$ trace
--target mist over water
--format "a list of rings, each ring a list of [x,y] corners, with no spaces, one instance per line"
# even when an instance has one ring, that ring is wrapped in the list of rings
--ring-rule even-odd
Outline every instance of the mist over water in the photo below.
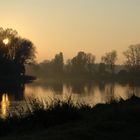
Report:
[[[49,104],[54,99],[66,100],[70,97],[76,105],[77,102],[78,103],[82,103],[87,104],[91,106],[95,106],[96,104],[103,103],[108,103],[112,101],[113,100],[120,101],[118,100],[123,99],[125,100],[129,98],[133,95],[140,97],[140,89],[139,85],[135,84],[124,83],[110,82],[88,82],[77,81],[71,82],[51,81],[38,80],[34,82],[27,84],[23,84],[15,88],[7,88],[3,89],[3,92],[1,87],[1,101],[0,116],[4,118],[5,117],[10,113],[14,112],[14,109],[20,107],[26,107],[27,100],[29,99],[33,99],[35,98],[40,100],[41,101],[47,101]]]
[[[76,102],[82,102],[90,105],[93,106],[99,103],[107,103],[113,100],[120,100],[121,98],[125,100],[129,98],[133,95],[139,96],[140,94],[140,88],[136,85],[131,85],[127,83],[125,84],[115,83],[95,82],[72,82],[68,83],[54,82],[55,83],[50,83],[46,84],[36,83],[28,84],[26,87],[24,96],[26,97],[33,96],[41,99],[42,98],[49,101],[49,99],[58,98],[64,100],[67,98],[71,96],[72,100]]]

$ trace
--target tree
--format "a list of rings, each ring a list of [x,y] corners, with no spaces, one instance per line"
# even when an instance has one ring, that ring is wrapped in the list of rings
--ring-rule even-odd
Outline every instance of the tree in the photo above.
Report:
[[[101,59],[103,63],[105,63],[108,67],[110,72],[113,74],[115,69],[115,65],[117,58],[117,53],[114,49],[113,51],[107,53],[103,56],[102,57]]]
[[[104,75],[105,73],[105,63],[100,63],[99,62],[98,71],[100,75]]]
[[[87,62],[86,60],[87,64],[86,62],[87,67],[87,71],[89,74],[90,76],[93,72],[93,68],[95,61],[95,56],[90,53],[87,53],[86,56]]]
[[[78,52],[78,54],[74,57],[72,58],[71,63],[68,64],[71,64],[72,72],[75,74],[84,74],[88,72],[91,72],[93,64],[94,64],[95,60],[95,56],[89,53],[87,53],[80,51],[82,52]]]
[[[54,73],[58,74],[62,74],[63,72],[64,63],[63,54],[61,51],[60,53],[55,55],[55,57],[52,61],[51,64],[52,62],[52,68],[53,66]]]
[[[137,45],[132,45],[128,47],[128,48],[124,53],[125,58],[126,58],[125,62],[126,68],[127,68],[129,72],[134,73],[139,73],[140,71],[140,44],[135,44]]]
[[[20,75],[25,73],[25,66],[23,65],[28,64],[34,62],[35,58],[35,47],[31,41],[20,37],[16,31],[12,29],[6,29],[0,28],[0,66],[1,64],[0,74],[4,74],[7,75],[7,74],[11,75],[15,74]]]

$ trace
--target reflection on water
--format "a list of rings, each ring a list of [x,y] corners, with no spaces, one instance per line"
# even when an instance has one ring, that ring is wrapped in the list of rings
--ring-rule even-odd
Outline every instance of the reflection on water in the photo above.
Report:
[[[7,94],[3,94],[2,96],[1,107],[1,116],[2,118],[6,118],[7,117],[9,113],[7,112],[9,112],[9,108],[10,102]]]
[[[90,83],[74,82],[76,83],[50,83],[34,83],[26,86],[25,91],[25,95],[26,97],[33,96],[40,99],[44,99],[48,101],[51,99],[55,98],[59,98],[60,100],[64,100],[70,96],[73,100],[75,102],[83,102],[92,106],[97,104],[100,103],[105,103],[109,102],[113,100],[118,100],[118,102],[121,98],[125,100],[133,95],[140,96],[140,86],[138,85],[125,84],[113,83],[107,83],[103,82],[97,83],[96,82]]]
[[[109,102],[113,100],[118,100],[118,102],[121,98],[125,100],[133,95],[140,97],[140,85],[131,84],[125,83],[126,84],[114,83],[110,83],[100,82],[96,83],[96,82],[89,83],[77,82],[65,83],[57,82],[53,83],[45,82],[34,82],[34,83],[23,85],[25,84],[20,84],[15,86],[5,87],[0,87],[1,111],[1,117],[5,118],[15,107],[25,104],[25,99],[28,98],[39,98],[37,99],[48,101],[48,103],[54,98],[59,98],[60,100],[64,100],[68,98],[70,96],[74,103],[79,102],[83,102],[92,106],[93,106],[99,103],[105,103]]]
[[[2,118],[6,118],[9,114],[9,113],[13,111],[13,109],[14,109],[23,102],[24,98],[25,85],[23,84],[9,85],[5,85],[5,84],[1,86],[0,87],[0,103],[1,101],[0,115]]]

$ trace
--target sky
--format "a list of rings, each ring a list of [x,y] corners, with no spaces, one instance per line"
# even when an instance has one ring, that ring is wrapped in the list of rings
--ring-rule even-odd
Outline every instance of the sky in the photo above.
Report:
[[[118,51],[118,63],[123,63],[124,59],[122,53],[127,49],[129,45],[134,44],[140,43],[140,0],[0,0],[0,26],[4,28],[12,28],[18,31],[19,35],[32,41],[37,49],[37,59],[39,62],[45,59],[51,59],[57,53],[61,51],[64,53],[64,58],[66,59],[71,58],[76,55],[78,51],[82,51],[89,52],[95,55],[98,63],[102,55],[107,52],[114,50]]]

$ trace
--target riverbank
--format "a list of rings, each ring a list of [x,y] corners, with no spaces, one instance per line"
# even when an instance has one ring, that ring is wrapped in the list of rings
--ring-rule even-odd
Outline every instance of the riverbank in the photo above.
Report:
[[[87,140],[95,139],[99,140],[106,139],[110,139],[114,140],[121,139],[140,139],[140,133],[139,135],[140,125],[140,98],[134,96],[126,101],[122,100],[118,102],[113,101],[107,104],[99,104],[92,108],[86,105],[79,105],[79,107],[75,107],[70,101],[64,103],[60,102],[55,102],[54,106],[51,107],[48,111],[43,109],[41,105],[35,107],[33,113],[25,117],[17,119],[12,120],[5,120],[2,126],[2,122],[0,122],[1,138],[3,140],[13,140],[18,139],[25,140],[23,139],[46,140],[44,139],[53,140],[72,140],[70,139],[76,140],[80,140],[89,139]],[[7,123],[9,125],[4,125]],[[4,132],[7,131],[7,133]]]

